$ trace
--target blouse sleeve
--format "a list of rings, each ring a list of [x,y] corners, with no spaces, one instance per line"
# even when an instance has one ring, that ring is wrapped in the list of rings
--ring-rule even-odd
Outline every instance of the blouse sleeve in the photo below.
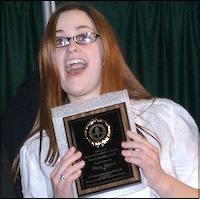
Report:
[[[173,144],[170,149],[170,153],[171,159],[175,173],[175,177],[186,184],[195,188],[199,188],[198,181],[198,156],[199,132],[197,125],[192,117],[186,109],[180,105],[168,99],[167,104],[168,108],[164,111],[165,113],[165,121],[167,120],[168,124],[170,124],[168,127],[171,134],[173,140]],[[161,111],[159,114],[161,115]]]
[[[39,149],[39,143],[40,142],[37,141],[33,142],[29,142],[27,143],[21,148],[20,153],[20,170],[22,189],[22,193],[24,198],[48,198],[48,191],[47,180],[43,171],[40,166],[39,161],[39,157],[38,153]]]

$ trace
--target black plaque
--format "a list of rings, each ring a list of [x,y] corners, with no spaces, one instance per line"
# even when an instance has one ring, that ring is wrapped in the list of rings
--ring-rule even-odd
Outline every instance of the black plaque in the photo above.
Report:
[[[129,121],[127,115],[125,103],[120,103],[114,105],[66,117],[63,118],[69,147],[74,146],[83,153],[83,158],[86,163],[84,168],[83,168],[81,177],[77,180],[76,180],[78,197],[83,195],[115,188],[123,185],[124,186],[131,183],[133,184],[141,181],[141,177],[140,175],[139,168],[135,165],[125,162],[124,158],[121,154],[121,141],[130,139],[126,136],[126,132],[130,127]]]

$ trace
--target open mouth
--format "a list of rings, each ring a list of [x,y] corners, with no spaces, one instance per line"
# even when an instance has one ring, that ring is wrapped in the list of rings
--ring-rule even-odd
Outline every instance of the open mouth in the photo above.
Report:
[[[67,62],[65,66],[66,71],[69,73],[78,73],[85,69],[87,65],[87,64],[84,60],[80,59],[75,59],[67,61]]]
[[[84,60],[80,59],[75,59],[67,61],[66,66],[65,64],[65,69],[67,72],[68,73],[72,75],[78,74],[82,72],[87,66],[87,64]]]

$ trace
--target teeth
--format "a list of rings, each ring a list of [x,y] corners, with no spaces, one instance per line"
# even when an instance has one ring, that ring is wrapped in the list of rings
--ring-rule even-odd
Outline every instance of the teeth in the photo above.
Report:
[[[67,61],[66,66],[65,67],[68,72],[69,72],[74,69],[78,69],[83,67],[83,65],[86,65],[86,62],[84,60],[78,59],[75,59]],[[76,64],[82,64],[82,67],[81,65],[73,65]]]
[[[73,59],[75,60],[71,60],[67,61],[66,66],[67,67],[71,65],[81,63],[82,64],[86,64],[86,62],[80,59]]]

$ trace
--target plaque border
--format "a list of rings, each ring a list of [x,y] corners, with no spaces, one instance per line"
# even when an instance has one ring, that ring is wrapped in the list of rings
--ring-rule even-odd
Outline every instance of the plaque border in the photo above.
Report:
[[[70,146],[75,145],[73,146],[77,147],[77,141],[72,141],[75,139],[72,135],[73,132],[71,132],[70,125],[69,123],[74,120],[80,119],[88,116],[97,114],[101,113],[105,113],[108,111],[120,109],[120,113],[122,121],[122,126],[124,130],[124,133],[122,137],[124,137],[126,141],[131,139],[126,135],[126,131],[130,129],[130,124],[127,116],[127,112],[126,107],[124,102],[121,102],[121,103],[109,106],[109,107],[102,108],[90,111],[83,114],[82,113],[64,118],[64,121],[67,135],[68,145]],[[106,184],[96,186],[83,189],[81,187],[81,181],[79,177],[76,181],[77,185],[78,195],[81,196],[94,193],[98,191],[102,191],[107,189],[114,188],[131,183],[135,182],[136,183],[140,181],[141,180],[139,170],[136,165],[132,164],[129,165],[129,166],[133,174],[134,175],[130,177],[125,179],[119,180],[115,182],[111,182]]]
[[[60,106],[51,109],[53,125],[54,126],[55,134],[58,146],[59,154],[60,152],[60,157],[62,158],[68,149],[69,147],[65,125],[64,118],[73,116],[87,112],[91,112],[104,108],[124,103],[125,105],[127,120],[129,123],[130,130],[131,130],[136,133],[136,128],[133,115],[127,90],[121,90],[123,91],[118,91],[104,94],[99,96],[95,98],[91,98],[77,103],[70,103]],[[137,188],[137,184],[133,186],[136,186],[134,190],[140,190],[145,185],[143,182],[143,177],[141,173],[140,169],[138,174],[140,179],[138,183],[138,187]],[[73,189],[75,197],[79,197],[80,191],[78,186],[77,188],[77,183],[79,187],[79,181],[75,181],[77,182],[73,184]],[[92,195],[94,198],[96,194],[98,198],[98,193],[81,193],[81,194]],[[133,173],[137,173],[135,164],[132,168],[133,172]],[[128,137],[125,138],[129,139]]]

